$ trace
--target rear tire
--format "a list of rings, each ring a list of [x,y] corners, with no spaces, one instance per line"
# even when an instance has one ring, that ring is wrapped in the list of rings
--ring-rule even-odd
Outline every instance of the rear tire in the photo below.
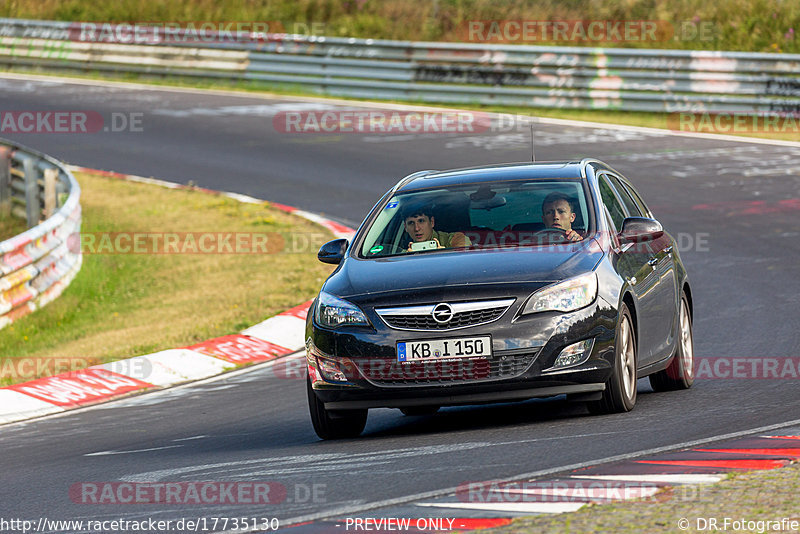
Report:
[[[426,416],[435,414],[441,408],[438,406],[416,406],[410,407],[400,408],[400,411],[406,416]]]
[[[680,302],[679,319],[678,345],[675,356],[667,368],[654,374],[649,377],[650,384],[655,391],[669,391],[689,389],[694,381],[694,358],[693,341],[692,320],[686,295],[682,293]]]
[[[637,395],[637,349],[636,338],[630,313],[627,307],[623,302],[620,312],[620,321],[617,327],[615,343],[614,367],[612,374],[606,383],[601,400],[587,403],[588,410],[594,414],[605,414],[627,412],[634,408]]]
[[[327,410],[322,402],[316,396],[311,385],[311,381],[307,379],[307,397],[312,423],[316,434],[322,439],[326,440],[333,439],[354,438],[359,436],[365,427],[368,413],[368,409],[350,410]]]

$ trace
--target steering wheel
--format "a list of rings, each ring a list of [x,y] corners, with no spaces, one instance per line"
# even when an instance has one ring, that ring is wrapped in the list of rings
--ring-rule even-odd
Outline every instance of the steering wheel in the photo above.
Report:
[[[566,231],[564,229],[557,227],[548,227],[550,228],[545,228],[536,232],[536,233],[540,233],[544,234],[551,233],[562,235],[566,235]]]
[[[548,227],[550,228],[545,228],[536,232],[538,234],[543,238],[542,241],[546,241],[550,242],[555,241],[568,241],[566,234],[566,230],[556,227]],[[560,238],[558,240],[554,239],[556,237]]]

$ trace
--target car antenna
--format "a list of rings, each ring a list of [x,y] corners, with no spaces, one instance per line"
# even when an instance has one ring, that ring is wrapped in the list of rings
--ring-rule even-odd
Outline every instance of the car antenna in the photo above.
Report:
[[[530,126],[531,136],[531,161],[535,163],[535,146],[534,125],[533,118],[531,118]]]

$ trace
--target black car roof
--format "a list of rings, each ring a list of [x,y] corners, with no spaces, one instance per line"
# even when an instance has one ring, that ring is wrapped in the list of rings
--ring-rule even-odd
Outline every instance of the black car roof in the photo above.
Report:
[[[582,179],[582,162],[573,161],[568,162],[532,162],[500,164],[441,171],[426,171],[413,174],[407,177],[398,184],[395,191],[409,191],[458,184],[514,180],[559,179]]]

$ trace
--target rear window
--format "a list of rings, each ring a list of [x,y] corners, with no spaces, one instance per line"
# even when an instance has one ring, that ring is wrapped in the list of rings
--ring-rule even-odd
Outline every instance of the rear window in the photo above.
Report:
[[[578,180],[550,180],[523,182],[497,182],[454,186],[448,188],[401,193],[391,198],[373,220],[359,249],[360,257],[371,258],[412,253],[434,253],[452,249],[473,250],[502,247],[541,246],[567,242],[566,231],[576,231],[582,239],[592,227],[593,223],[582,182]],[[550,215],[545,214],[542,208],[547,208]]]

